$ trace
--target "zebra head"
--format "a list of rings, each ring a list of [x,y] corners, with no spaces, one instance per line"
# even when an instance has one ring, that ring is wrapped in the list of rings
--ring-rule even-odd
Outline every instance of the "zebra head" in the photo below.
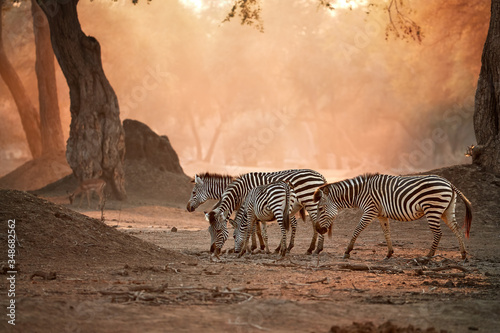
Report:
[[[187,205],[187,209],[189,212],[193,212],[196,208],[209,199],[207,186],[205,186],[205,183],[202,178],[195,174],[195,178],[191,181],[194,185],[190,198]]]
[[[315,228],[318,233],[325,234],[328,230],[328,234],[331,238],[331,233],[333,222],[338,214],[339,208],[335,202],[330,198],[329,193],[329,187],[327,183],[317,189],[314,194],[313,200],[317,203],[317,211]]]
[[[209,232],[211,237],[211,252],[219,252],[224,244],[228,237],[228,232],[226,226],[227,217],[217,208],[208,213],[204,213],[210,224],[209,228]]]

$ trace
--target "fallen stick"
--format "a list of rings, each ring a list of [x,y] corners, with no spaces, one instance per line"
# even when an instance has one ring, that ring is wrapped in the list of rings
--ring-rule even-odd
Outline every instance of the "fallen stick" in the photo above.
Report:
[[[319,280],[311,281],[307,281],[306,284],[324,283],[326,283],[324,282],[328,283],[328,278],[326,277],[324,278]]]
[[[56,272],[48,272],[50,273],[40,271],[36,271],[30,276],[30,280],[33,280],[34,277],[40,277],[44,279],[45,280],[55,280],[56,278]]]
[[[459,270],[463,272],[470,272],[470,270],[462,266],[458,265],[449,265],[445,266],[432,268],[427,268],[423,270],[438,272],[436,271],[441,271],[451,269],[455,269]]]
[[[339,264],[339,268],[344,269],[346,269],[356,271],[371,271],[375,270],[389,272],[403,273],[403,270],[391,267],[385,266],[376,266],[378,265],[372,266],[361,264]]]
[[[165,290],[168,286],[168,284],[163,284],[165,285],[158,286],[142,285],[138,285],[130,286],[129,289],[131,291],[138,291],[157,292],[164,292]]]

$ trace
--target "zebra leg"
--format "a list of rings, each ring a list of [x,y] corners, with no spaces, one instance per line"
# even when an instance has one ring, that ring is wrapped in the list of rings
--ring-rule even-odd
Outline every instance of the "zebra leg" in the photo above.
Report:
[[[261,222],[262,226],[262,236],[263,238],[264,246],[263,250],[268,254],[270,253],[270,250],[268,244],[267,224],[266,222]],[[261,250],[262,248],[262,242],[261,244]]]
[[[365,212],[362,216],[360,221],[354,231],[350,242],[346,249],[345,253],[344,254],[344,259],[348,259],[350,257],[350,253],[353,249],[356,240],[359,235],[373,220],[376,215],[376,213],[367,213]]]
[[[291,222],[291,236],[288,248],[287,247],[287,252],[290,252],[291,250],[294,246],[294,242],[297,226],[297,220],[294,215],[290,220]]]
[[[316,251],[315,249],[314,254],[318,254],[323,250],[324,240],[324,235],[320,234],[318,234],[318,241]]]
[[[455,216],[455,204],[453,201],[444,213],[443,212],[442,218],[444,222],[445,222],[455,235],[457,238],[459,242],[460,251],[461,253],[462,259],[466,259],[467,253],[464,242],[463,237],[458,227]]]
[[[316,213],[313,213],[309,212],[310,217],[314,234],[309,248],[306,254],[312,254],[312,252],[316,247],[316,249],[313,254],[318,254],[323,250],[324,242],[324,235],[320,234],[317,232],[315,227]],[[316,245],[316,239],[317,241],[317,248]]]
[[[318,232],[316,231],[315,224],[315,218],[312,217],[315,216],[313,217],[317,216],[309,210],[308,211],[308,212],[310,216],[311,224],[312,224],[313,236],[309,247],[307,251],[306,252],[307,255],[311,255],[313,251],[316,247],[316,243],[318,236]],[[322,234],[321,236],[320,234],[320,240],[321,238]]]
[[[434,256],[438,245],[442,236],[442,232],[440,226],[440,218],[438,215],[437,217],[435,213],[426,213],[427,221],[428,219],[428,224],[433,234],[433,242],[430,250],[426,257],[430,258]]]
[[[250,252],[253,252],[257,247],[257,243],[256,234],[259,235],[260,228],[259,226],[259,222],[257,222],[255,226],[252,226],[251,231],[251,245]]]
[[[238,258],[240,258],[245,252],[249,251],[248,246],[248,242],[250,237],[251,229],[253,228],[252,221],[247,227],[244,233],[243,244],[241,248],[239,255],[238,253]]]
[[[280,222],[278,219],[279,222],[282,235],[281,240],[281,244],[280,257],[283,258],[285,257],[287,251],[286,244],[286,240],[287,236],[285,228],[283,224],[282,217]]]
[[[388,251],[387,255],[385,259],[389,259],[392,255],[394,252],[390,235],[390,226],[388,218],[379,216],[378,218],[385,237],[388,248]]]
[[[280,227],[281,232],[280,251],[280,256],[281,258],[285,257],[287,248],[286,247],[287,230],[285,229],[283,212],[283,208],[279,206],[274,206],[276,207],[271,207],[271,209]]]
[[[265,240],[262,232],[262,229],[265,229],[267,233],[267,228],[266,223],[267,222],[261,222],[257,221],[256,226],[257,238],[258,236],[260,246],[260,250],[266,250],[267,240]],[[267,237],[267,234],[266,235],[265,237]]]

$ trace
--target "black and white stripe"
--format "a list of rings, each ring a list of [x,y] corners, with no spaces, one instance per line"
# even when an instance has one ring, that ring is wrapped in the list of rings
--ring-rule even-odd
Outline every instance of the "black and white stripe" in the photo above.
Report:
[[[464,202],[466,207],[465,226],[465,235],[469,238],[472,216],[470,202],[460,191],[447,180],[437,175],[419,176],[397,176],[373,174],[367,174],[335,183],[324,185],[317,190],[313,199],[318,202],[317,208],[318,220],[316,224],[316,230],[322,234],[331,229],[333,221],[341,208],[360,208],[363,212],[361,219],[354,231],[350,242],[344,254],[344,258],[349,258],[355,242],[361,231],[369,225],[374,218],[378,218],[384,233],[388,248],[388,259],[394,253],[390,237],[389,219],[400,221],[413,221],[426,216],[430,228],[433,234],[433,242],[427,257],[433,257],[442,235],[440,224],[440,218],[449,226],[458,239],[462,258],[466,259],[466,251],[462,235],[458,228],[455,216],[456,196],[458,195]]]
[[[267,184],[281,180],[287,180],[293,186],[300,205],[306,209],[310,215],[313,226],[313,237],[307,253],[311,254],[316,246],[316,240],[318,235],[314,227],[316,220],[316,206],[313,200],[314,191],[320,186],[326,183],[325,178],[319,173],[313,170],[305,169],[294,169],[284,171],[264,173],[262,172],[249,173],[241,176],[228,186],[216,208],[209,212],[209,217],[210,223],[216,231],[216,239],[212,239],[212,243],[215,243],[215,250],[214,255],[217,256],[227,238],[227,232],[223,232],[227,227],[227,221],[232,212],[240,207],[243,201],[250,190],[258,186]],[[323,235],[320,236],[316,253],[319,253],[323,248]],[[288,249],[294,246],[291,239]]]
[[[208,200],[211,199],[219,200],[224,192],[228,186],[234,179],[233,176],[208,173],[203,173],[205,174],[195,175],[191,182],[195,184],[194,185],[190,198],[187,205],[187,210],[192,213],[195,209]]]
[[[211,199],[215,200],[219,200],[227,187],[235,178],[231,176],[207,172],[196,176],[191,181],[194,185],[187,206],[187,211],[192,212],[202,204]],[[257,229],[257,235],[259,238],[261,250],[265,248],[265,241],[259,226]],[[216,233],[212,225],[209,225],[208,230],[212,240],[216,238]],[[256,234],[255,231],[252,235],[252,250],[257,248]],[[210,253],[214,251],[214,244],[212,241],[210,249]],[[208,222],[208,217],[206,214],[206,218]]]
[[[258,186],[250,190],[238,212],[235,221],[235,230],[234,234],[235,244],[235,252],[241,256],[246,250],[249,237],[252,229],[254,229],[257,221],[265,222],[272,221],[276,219],[280,227],[282,235],[279,248],[279,252],[283,258],[286,253],[286,233],[289,229],[290,223],[290,217],[300,210],[301,206],[298,202],[295,192],[288,182],[284,181],[280,181],[269,184]],[[269,249],[266,238],[266,249],[269,253]]]

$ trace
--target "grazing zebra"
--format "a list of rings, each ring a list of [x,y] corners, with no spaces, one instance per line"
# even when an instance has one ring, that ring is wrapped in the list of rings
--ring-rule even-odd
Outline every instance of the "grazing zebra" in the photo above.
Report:
[[[216,231],[216,238],[211,240],[215,245],[215,250],[213,255],[217,257],[224,243],[227,239],[227,220],[233,211],[239,208],[249,191],[256,186],[268,184],[280,180],[288,180],[295,190],[300,205],[304,207],[309,213],[313,227],[313,235],[311,243],[307,253],[311,254],[315,247],[318,236],[314,224],[316,221],[316,206],[313,200],[314,191],[320,186],[326,183],[325,178],[319,173],[315,171],[307,169],[295,169],[276,172],[265,173],[261,172],[249,173],[241,176],[228,186],[222,197],[220,202],[216,208],[209,212],[209,217],[210,223]],[[323,248],[324,235],[320,235],[318,242],[318,246],[315,252],[319,253]],[[292,229],[292,237],[288,249],[290,250],[294,245],[292,241],[294,234]]]
[[[192,212],[202,204],[210,199],[220,200],[221,197],[227,187],[235,178],[231,176],[212,173],[207,172],[199,175],[195,175],[191,182],[195,184],[194,185],[190,198],[187,205],[187,211]],[[259,226],[256,231],[261,245],[261,249],[264,249],[265,243]],[[252,250],[257,248],[256,242],[255,233],[252,233]],[[212,240],[215,238],[215,232],[210,224],[208,230]],[[214,243],[211,244],[210,252],[214,252]]]
[[[258,247],[254,244],[256,240],[254,240],[256,232],[258,235],[260,244],[261,244],[260,248],[261,252],[262,250],[269,254],[270,252],[268,245],[267,225],[265,221],[256,221],[256,223],[250,227],[250,233],[252,236],[252,247],[245,249],[250,253],[254,252],[252,251]],[[242,207],[239,208],[237,212],[236,216],[234,220],[230,218],[228,220],[234,229],[233,233],[233,237],[235,240],[235,247],[236,245],[236,239],[244,236],[240,236],[239,226],[241,221],[243,220],[244,211]],[[212,249],[215,249],[215,243],[212,244],[211,253],[215,252]],[[295,224],[295,229],[297,223],[295,218],[293,220],[292,225]],[[240,248],[236,249],[233,250],[237,253],[240,251]],[[211,234],[212,239],[216,238],[215,234]],[[206,220],[209,221],[207,212],[206,216]],[[212,227],[210,225],[209,229]]]
[[[289,229],[290,221],[290,217],[300,210],[304,220],[304,210],[298,202],[297,196],[290,183],[281,180],[270,184],[258,186],[250,190],[238,212],[235,222],[235,230],[234,234],[235,242],[235,252],[238,253],[240,258],[246,250],[250,232],[258,220],[264,223],[276,219],[280,227],[282,236],[278,249],[282,258],[286,253],[286,233]],[[266,249],[269,253],[269,249],[266,238]]]
[[[467,254],[461,233],[458,228],[455,216],[456,198],[457,194],[464,202],[466,207],[465,225],[465,236],[469,237],[472,217],[470,201],[453,185],[447,180],[439,176],[434,175],[422,176],[397,176],[374,174],[368,174],[338,182],[325,185],[317,189],[314,195],[314,200],[318,203],[317,207],[318,221],[315,226],[319,233],[323,234],[329,229],[339,210],[345,208],[360,208],[363,212],[360,222],[355,229],[351,240],[344,254],[344,258],[349,258],[357,237],[375,218],[379,219],[388,247],[387,259],[391,257],[393,250],[390,235],[389,218],[398,221],[414,221],[425,215],[433,235],[433,242],[427,257],[433,257],[436,250],[442,234],[440,227],[440,218],[448,225],[458,239],[462,258],[465,259]]]

